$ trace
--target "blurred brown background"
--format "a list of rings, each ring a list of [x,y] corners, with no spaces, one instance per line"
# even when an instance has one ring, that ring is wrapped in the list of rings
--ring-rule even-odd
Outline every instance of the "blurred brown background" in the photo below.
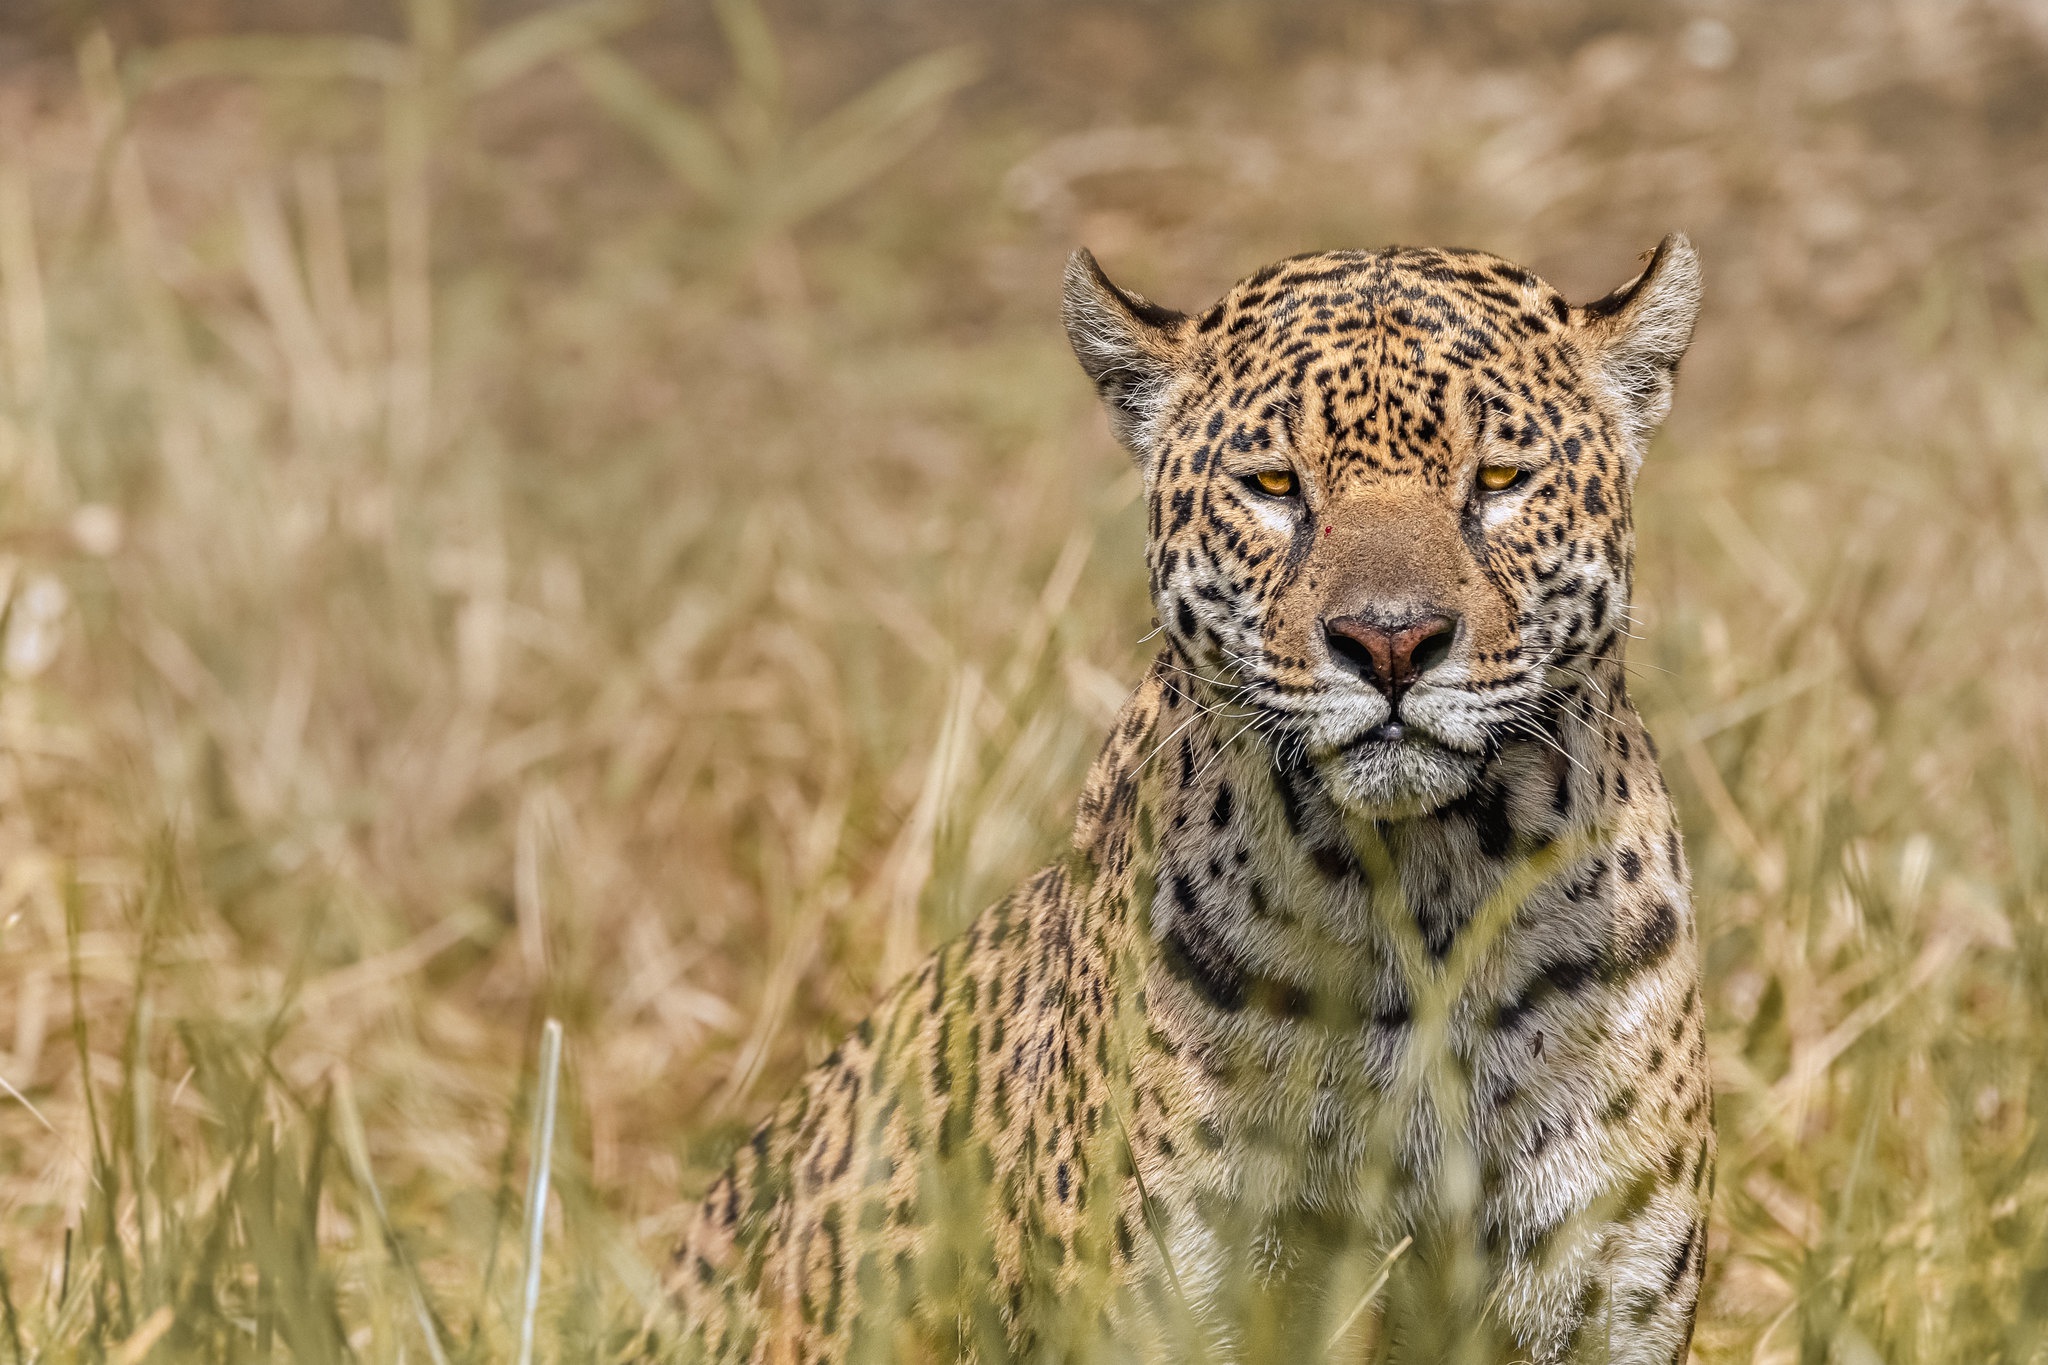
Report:
[[[1476,245],[1524,261],[1579,299],[1605,292],[1668,230],[1691,233],[1708,269],[1708,305],[1670,425],[1642,472],[1636,680],[1693,842],[1708,960],[1724,1153],[1702,1360],[2033,1360],[2048,1302],[2048,1188],[2039,1154],[2048,1056],[2047,613],[2048,9],[2033,0],[1058,3],[810,0],[616,4],[201,0],[13,5],[0,35],[0,1078],[0,1237],[15,1340],[55,1357],[418,1351],[415,1290],[476,1356],[501,1352],[515,1321],[510,1253],[539,1019],[564,1019],[570,1056],[547,1323],[560,1357],[612,1354],[663,1311],[650,1286],[686,1191],[897,968],[1057,849],[1082,769],[1147,651],[1138,495],[1058,332],[1058,266],[1086,243],[1122,284],[1191,307],[1278,255],[1397,241]],[[249,1184],[266,1160],[312,1190]],[[309,1336],[262,1335],[296,1303]]]

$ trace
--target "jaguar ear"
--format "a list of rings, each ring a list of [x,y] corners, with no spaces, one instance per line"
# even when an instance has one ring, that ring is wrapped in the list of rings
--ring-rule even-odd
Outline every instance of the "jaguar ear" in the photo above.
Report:
[[[1155,304],[1112,283],[1086,248],[1071,254],[1064,273],[1062,317],[1073,352],[1101,395],[1117,439],[1137,456],[1145,454],[1152,440],[1150,426],[1161,410],[1183,349],[1180,339],[1186,315]]]
[[[1696,252],[1683,233],[1665,236],[1639,275],[1607,296],[1571,311],[1571,321],[1591,345],[1620,404],[1634,464],[1639,464],[1651,437],[1670,409],[1675,371],[1690,342],[1702,297],[1700,266]]]

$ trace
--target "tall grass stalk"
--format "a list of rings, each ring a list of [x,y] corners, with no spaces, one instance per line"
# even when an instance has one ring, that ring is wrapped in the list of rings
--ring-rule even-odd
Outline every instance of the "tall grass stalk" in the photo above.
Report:
[[[534,1112],[526,1206],[525,1267],[518,1358],[519,1365],[531,1365],[540,1296],[547,1203],[552,1163],[563,1030],[559,1021],[551,1018],[544,1023],[541,1039],[538,1100]]]

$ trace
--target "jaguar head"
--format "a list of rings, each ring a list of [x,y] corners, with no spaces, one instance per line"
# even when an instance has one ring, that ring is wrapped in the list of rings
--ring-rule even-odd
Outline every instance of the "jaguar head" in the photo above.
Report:
[[[1300,256],[1255,273],[1199,315],[1168,310],[1114,284],[1085,250],[1068,262],[1063,312],[1070,341],[1144,479],[1151,593],[1170,646],[1230,726],[1318,769],[1334,798],[1355,809],[1388,816],[1427,812],[1461,796],[1513,738],[1534,738],[1555,722],[1556,698],[1620,652],[1626,636],[1633,546],[1631,491],[1647,442],[1669,408],[1674,372],[1692,334],[1700,293],[1698,258],[1684,236],[1666,237],[1637,278],[1596,302],[1576,307],[1532,273],[1487,253],[1406,248]]]

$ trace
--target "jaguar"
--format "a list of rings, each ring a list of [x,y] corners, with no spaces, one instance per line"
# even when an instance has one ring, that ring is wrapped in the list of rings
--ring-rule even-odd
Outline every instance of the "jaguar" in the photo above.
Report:
[[[1684,1360],[1702,1280],[1715,1151],[1690,875],[1656,748],[1627,690],[1635,482],[1693,331],[1702,291],[1695,249],[1674,234],[1615,292],[1576,307],[1532,272],[1482,251],[1409,248],[1305,254],[1258,270],[1202,312],[1181,313],[1114,284],[1086,250],[1064,272],[1065,331],[1145,489],[1148,578],[1161,645],[1092,765],[1065,852],[911,972],[762,1122],[703,1196],[672,1270],[690,1357],[715,1361],[1006,1360]]]

